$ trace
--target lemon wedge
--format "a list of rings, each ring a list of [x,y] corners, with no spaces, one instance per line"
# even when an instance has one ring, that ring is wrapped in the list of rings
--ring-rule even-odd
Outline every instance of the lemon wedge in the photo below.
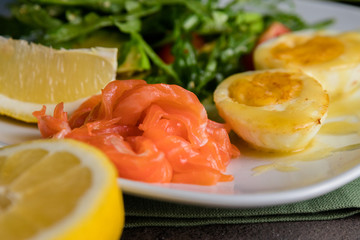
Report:
[[[116,171],[104,154],[95,148],[83,143],[73,140],[37,140],[9,146],[0,149],[0,239],[12,240],[31,239],[102,239],[106,240],[119,239],[124,223],[124,213],[122,197],[116,181],[117,177]]]
[[[52,113],[56,104],[60,102],[64,102],[65,110],[69,113],[76,109],[82,101],[88,97],[98,93],[109,82],[115,79],[117,66],[117,48],[106,48],[76,49],[68,50],[62,49],[58,50],[37,44],[32,43],[22,40],[17,40],[0,37],[0,114],[6,115],[27,122],[36,122],[36,118],[32,116],[32,112],[41,109],[42,105],[46,105],[48,113]]]

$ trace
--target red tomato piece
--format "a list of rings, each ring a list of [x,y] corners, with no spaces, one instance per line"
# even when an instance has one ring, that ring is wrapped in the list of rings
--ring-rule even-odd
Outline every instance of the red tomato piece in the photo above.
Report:
[[[270,39],[274,38],[291,31],[290,29],[283,24],[279,22],[274,22],[261,34],[257,42],[257,44],[260,44]]]

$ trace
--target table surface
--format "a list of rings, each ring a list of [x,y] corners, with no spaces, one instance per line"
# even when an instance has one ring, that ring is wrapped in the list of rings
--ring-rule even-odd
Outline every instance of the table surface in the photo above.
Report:
[[[293,239],[300,240],[320,240],[324,239],[329,240],[360,240],[360,213],[353,216],[341,219],[321,221],[306,221],[284,222],[263,223],[249,224],[224,224],[186,227],[144,227],[128,228],[124,229],[121,240],[173,240],[200,239],[215,240],[226,240],[230,239],[239,240],[254,240],[258,239],[271,240]],[[343,1],[341,2],[360,6],[360,2],[352,1]]]
[[[326,221],[307,221],[266,223],[248,224],[235,224],[213,225],[186,227],[151,227],[125,228],[121,240],[165,240],[169,239],[174,240],[199,239],[216,240],[220,239],[223,240],[233,239],[240,240],[254,240],[258,239],[271,240],[287,239],[306,240],[353,240],[360,239],[360,214],[346,218]]]

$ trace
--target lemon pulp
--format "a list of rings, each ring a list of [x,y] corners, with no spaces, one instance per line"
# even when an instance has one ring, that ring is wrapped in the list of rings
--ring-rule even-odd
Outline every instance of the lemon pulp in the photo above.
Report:
[[[36,122],[36,118],[32,116],[32,112],[41,109],[42,105],[47,105],[50,114],[57,103],[64,102],[66,111],[70,111],[76,108],[80,103],[84,99],[98,93],[109,82],[115,79],[117,64],[116,55],[117,57],[117,48],[100,48],[67,50],[63,49],[57,50],[44,46],[27,42],[23,40],[16,40],[0,37],[0,113],[21,120],[28,122]]]
[[[124,222],[124,213],[121,196],[116,182],[117,174],[105,156],[98,150],[85,144],[70,140],[40,140],[7,147],[0,150],[0,239],[26,239],[30,238],[47,239],[119,239]]]

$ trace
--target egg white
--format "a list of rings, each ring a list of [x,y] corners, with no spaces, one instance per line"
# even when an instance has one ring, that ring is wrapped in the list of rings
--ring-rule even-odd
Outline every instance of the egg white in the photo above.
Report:
[[[329,98],[327,93],[323,89],[319,82],[307,75],[297,71],[274,69],[272,70],[264,70],[252,71],[236,74],[229,77],[219,84],[214,93],[214,100],[220,116],[229,124],[234,132],[252,146],[261,150],[276,152],[290,152],[299,151],[305,148],[313,138],[319,130],[326,117],[329,103]],[[231,96],[232,87],[235,82],[240,81],[240,84],[246,81],[252,81],[252,77],[258,74],[265,73],[273,73],[276,72],[282,72],[289,73],[302,82],[302,88],[297,96],[280,103],[260,106],[254,106],[238,100]]]
[[[276,38],[267,41],[259,45],[254,52],[254,64],[256,70],[281,68],[302,70],[302,71],[318,80],[329,94],[332,100],[354,92],[360,88],[360,32],[346,32],[340,33],[332,31],[321,31],[309,30],[303,31],[288,33]],[[322,61],[306,63],[298,62],[297,59],[284,59],[274,54],[273,49],[282,44],[295,49],[305,42],[316,36],[322,36],[329,37],[337,41],[342,45],[343,51],[337,57]],[[327,50],[330,54],[333,49],[326,49],[326,46],[321,46],[319,50],[314,52],[309,50],[308,54],[310,54],[309,59],[316,59],[317,55],[322,54]]]

